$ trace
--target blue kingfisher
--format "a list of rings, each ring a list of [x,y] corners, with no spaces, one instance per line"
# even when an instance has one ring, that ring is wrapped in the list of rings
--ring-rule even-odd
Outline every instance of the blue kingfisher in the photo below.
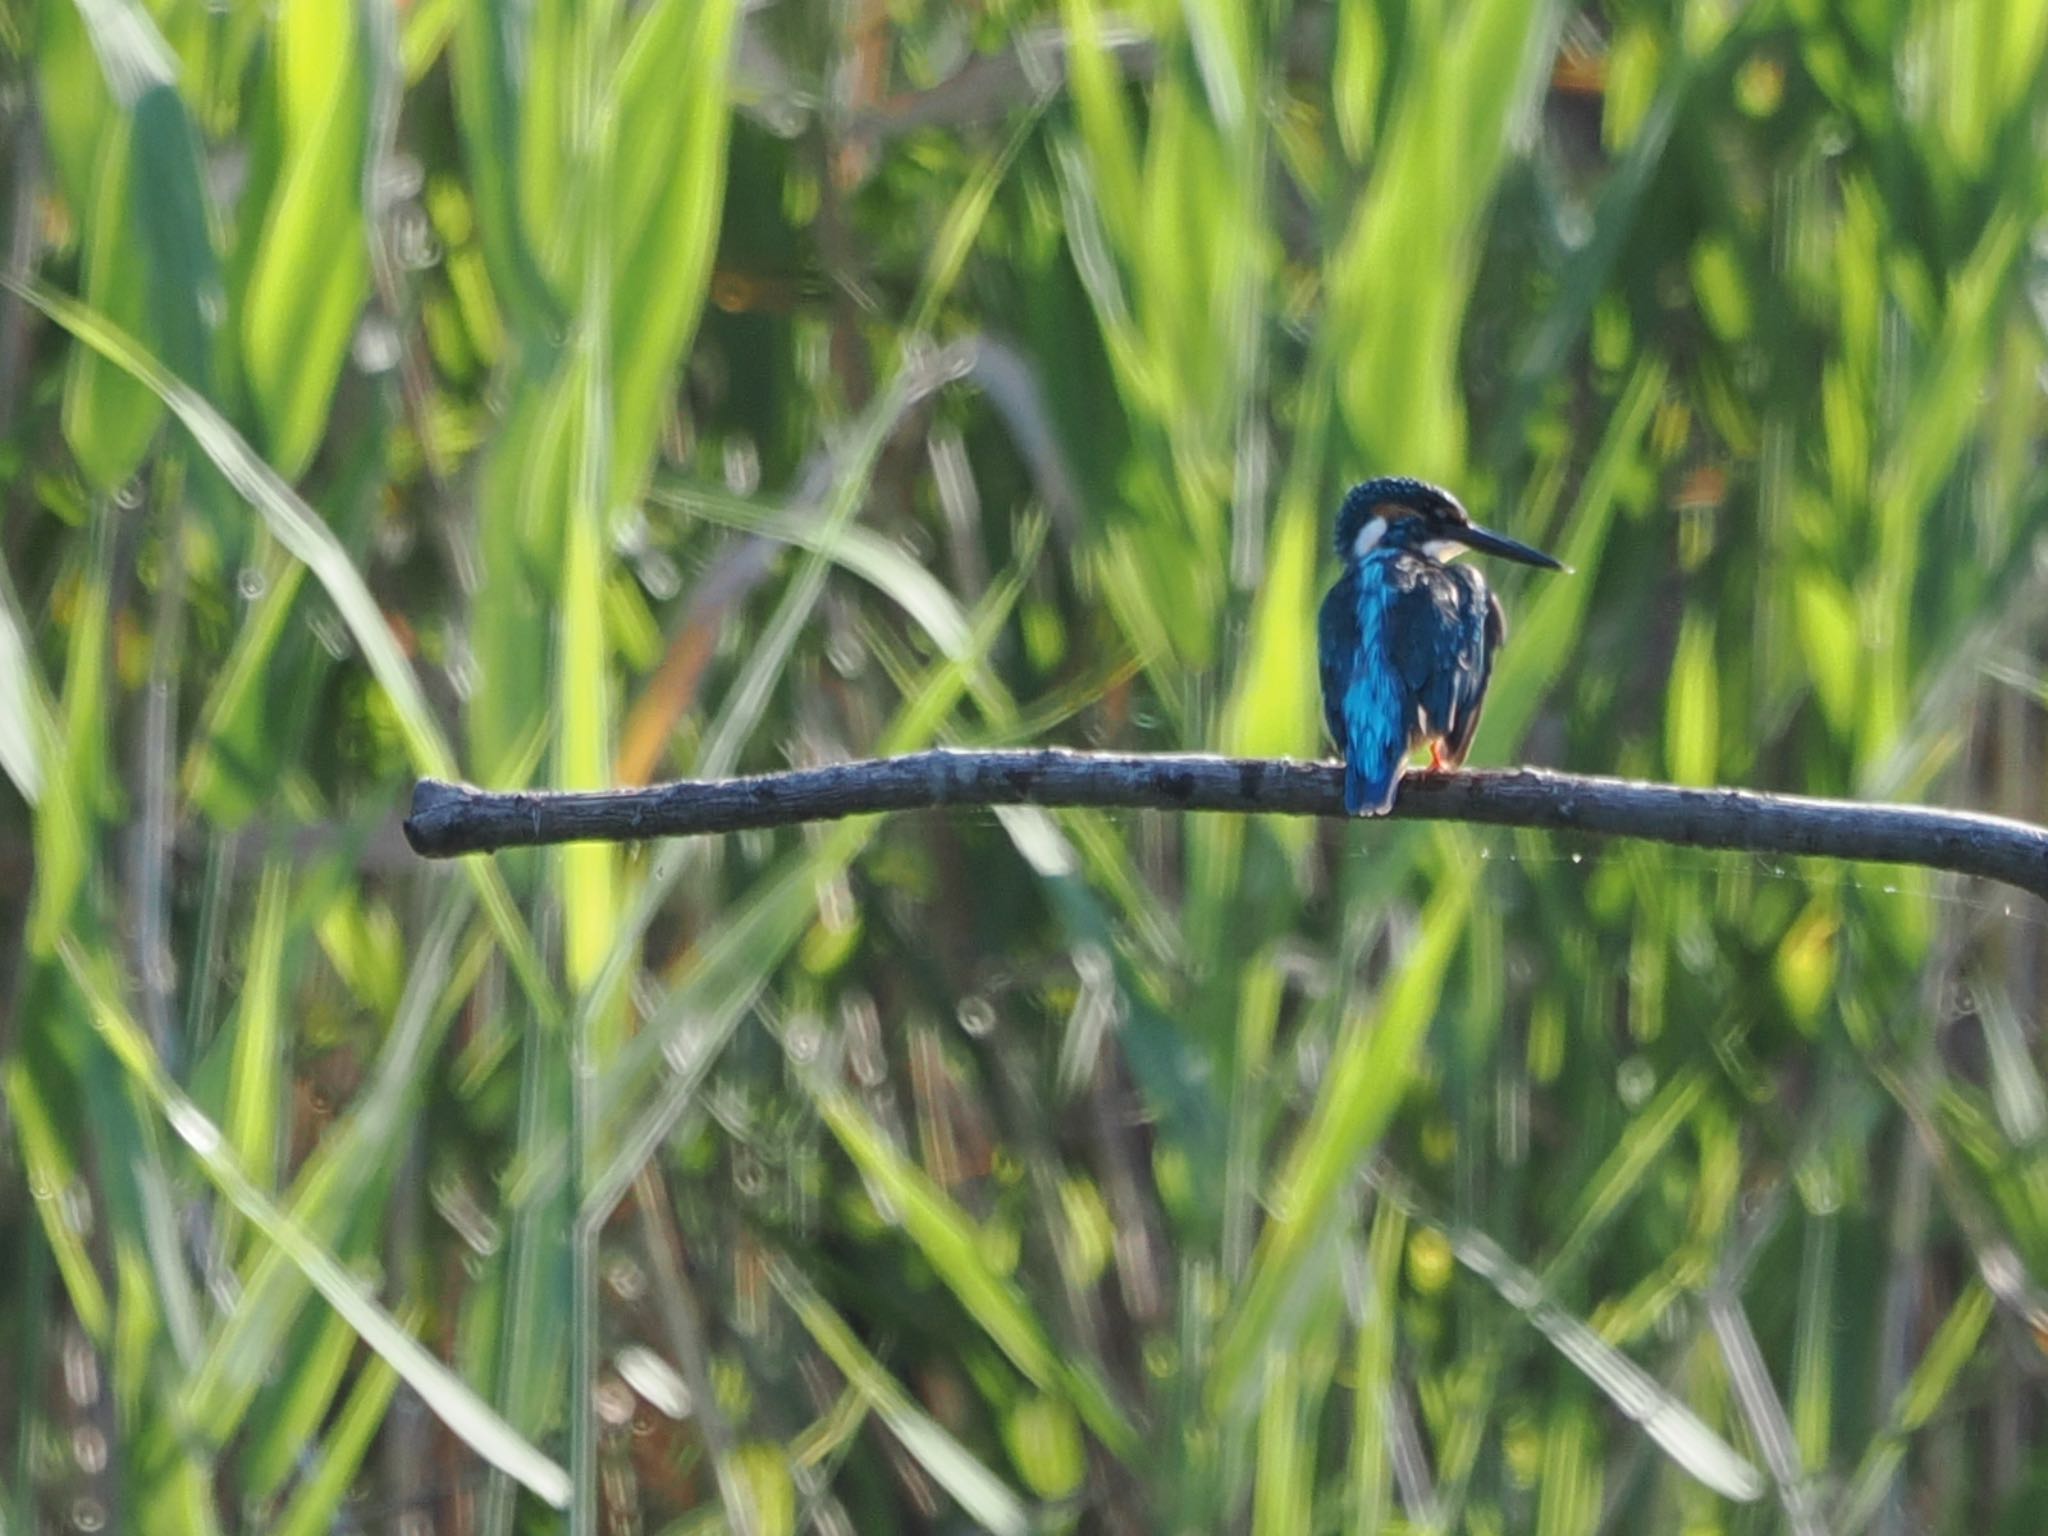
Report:
[[[1320,673],[1326,723],[1346,759],[1344,804],[1348,814],[1384,815],[1391,809],[1403,763],[1415,746],[1429,745],[1432,769],[1460,766],[1470,748],[1505,625],[1500,605],[1477,570],[1449,563],[1468,548],[1559,571],[1567,568],[1550,555],[1473,524],[1458,499],[1435,485],[1407,477],[1383,477],[1357,485],[1348,492],[1337,519],[1336,548],[1344,570],[1322,605],[1319,623]]]

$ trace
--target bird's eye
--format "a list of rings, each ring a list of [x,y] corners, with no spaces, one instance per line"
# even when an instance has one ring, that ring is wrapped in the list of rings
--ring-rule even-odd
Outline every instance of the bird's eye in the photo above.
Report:
[[[1355,538],[1353,552],[1354,558],[1362,559],[1376,547],[1387,530],[1387,523],[1385,517],[1375,516],[1363,524]]]

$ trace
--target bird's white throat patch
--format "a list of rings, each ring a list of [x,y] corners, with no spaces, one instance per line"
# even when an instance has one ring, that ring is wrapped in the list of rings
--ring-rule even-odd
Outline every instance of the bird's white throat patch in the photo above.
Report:
[[[1364,523],[1355,538],[1353,551],[1354,559],[1362,560],[1374,549],[1386,533],[1388,525],[1385,517],[1375,516]]]
[[[1426,541],[1422,547],[1422,552],[1430,559],[1447,562],[1468,551],[1469,546],[1453,538],[1442,538]]]

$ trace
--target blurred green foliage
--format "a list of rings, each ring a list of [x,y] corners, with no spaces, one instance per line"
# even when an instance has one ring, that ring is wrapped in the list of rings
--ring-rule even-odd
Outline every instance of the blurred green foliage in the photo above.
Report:
[[[1368,473],[1428,474],[1578,574],[1506,582],[1511,632],[1475,760],[1950,803],[2044,820],[2044,9],[2032,0],[1727,0],[997,3],[18,0],[4,11],[7,287],[0,304],[0,919],[0,1529],[881,1530],[2029,1531],[2048,1491],[2043,912],[1928,876],[1432,828],[1010,811],[421,866],[395,835],[413,776],[586,786],[981,741],[1320,753],[1311,635],[1335,499]]]

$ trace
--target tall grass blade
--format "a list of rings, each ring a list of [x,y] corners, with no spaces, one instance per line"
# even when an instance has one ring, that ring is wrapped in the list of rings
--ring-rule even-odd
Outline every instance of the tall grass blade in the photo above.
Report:
[[[286,482],[300,476],[326,430],[329,404],[370,286],[369,252],[360,200],[367,143],[370,79],[360,19],[352,7],[321,0],[284,0],[278,15],[274,48],[278,168],[241,304],[240,342],[244,367],[263,426],[269,459]]]

